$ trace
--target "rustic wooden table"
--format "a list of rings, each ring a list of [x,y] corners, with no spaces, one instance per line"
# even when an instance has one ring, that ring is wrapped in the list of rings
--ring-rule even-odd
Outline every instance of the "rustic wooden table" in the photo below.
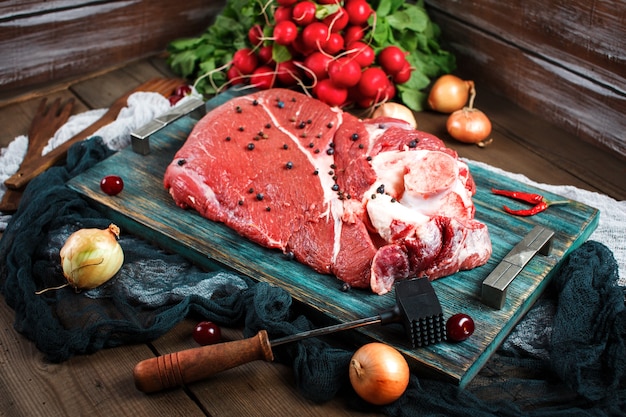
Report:
[[[354,415],[340,399],[321,405],[312,403],[302,398],[294,387],[291,369],[274,363],[254,362],[225,372],[218,377],[195,383],[186,388],[147,396],[135,389],[131,372],[136,363],[149,357],[195,346],[189,335],[196,321],[188,317],[166,335],[152,343],[108,349],[89,356],[79,356],[60,364],[47,363],[34,345],[13,329],[14,313],[2,299],[0,308],[0,416],[61,416],[65,415],[118,416],[160,415],[169,416],[228,416],[255,415],[343,416]],[[445,116],[429,113],[417,114],[420,128],[440,136],[462,156],[525,175],[535,181],[554,184],[568,184],[606,194],[618,200],[626,200],[626,161],[586,143],[519,109],[503,98],[489,93],[482,88],[478,102],[494,123],[493,143],[485,148],[453,142],[445,134]],[[18,97],[0,97],[0,124],[3,128],[0,146],[6,146],[14,137],[26,133],[41,97],[77,98],[76,113],[92,108],[106,107],[127,90],[153,77],[171,75],[162,59],[152,58],[135,62],[123,67],[64,83],[47,86]],[[224,329],[226,339],[241,338],[240,332],[235,329]]]

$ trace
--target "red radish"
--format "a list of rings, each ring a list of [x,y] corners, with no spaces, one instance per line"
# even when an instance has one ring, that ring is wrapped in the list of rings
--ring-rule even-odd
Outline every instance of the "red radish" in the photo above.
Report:
[[[302,31],[299,34],[294,41],[290,46],[293,51],[297,54],[299,54],[305,57],[309,55],[315,51],[315,49],[314,48],[310,48],[304,44]]]
[[[360,107],[365,108],[369,108],[379,103],[385,102],[390,100],[394,98],[396,94],[396,88],[393,83],[387,81],[387,85],[385,89],[379,91],[376,95],[368,97],[364,96],[361,94],[356,95],[357,99],[356,102]]]
[[[323,23],[327,25],[331,30],[331,32],[339,32],[343,30],[348,25],[349,19],[347,12],[342,7],[338,7],[340,8],[336,12],[329,15],[323,19]]]
[[[329,31],[328,26],[321,22],[313,22],[305,27],[302,32],[302,40],[305,46],[309,48],[313,48],[317,50],[322,50],[328,40]]]
[[[331,81],[338,87],[352,87],[358,84],[361,77],[361,68],[357,62],[347,57],[342,57],[330,62],[328,66],[328,74]]]
[[[250,74],[255,70],[258,65],[258,61],[257,57],[253,51],[249,48],[243,48],[236,51],[233,56],[232,64],[244,75]]]
[[[320,52],[314,52],[305,58],[304,65],[308,70],[314,74],[316,79],[320,80],[328,77],[328,65],[333,58]],[[313,78],[307,70],[306,74],[311,78]]]
[[[276,4],[277,2],[280,6],[284,6],[288,7],[292,6],[298,2],[298,0],[276,0]]]
[[[243,84],[244,82],[244,78],[240,71],[234,66],[231,66],[227,71],[227,77],[230,82],[232,85]]]
[[[274,11],[274,19],[275,23],[278,23],[282,21],[291,20],[292,18],[292,9],[291,7],[287,7],[279,6]]]
[[[398,84],[402,84],[406,82],[410,79],[412,71],[412,68],[409,62],[407,61],[401,70],[392,76],[394,83]]]
[[[313,88],[313,92],[318,99],[323,102],[331,106],[339,106],[343,105],[346,101],[348,96],[348,90],[345,88],[338,87],[329,79],[325,79],[318,82]]]
[[[276,78],[282,85],[287,86],[291,86],[296,85],[298,80],[300,77],[300,71],[299,69],[292,60],[283,62],[276,64]]]
[[[339,4],[340,2],[340,0],[318,0],[316,1],[320,4]]]
[[[389,75],[393,75],[401,71],[407,61],[405,53],[402,49],[393,45],[391,45],[386,47],[380,51],[376,58],[378,63]]]
[[[331,33],[323,49],[324,52],[331,55],[335,55],[341,51],[344,47],[344,38],[338,33]]]
[[[187,84],[182,84],[177,87],[176,88],[173,94],[174,95],[179,95],[185,97],[183,96],[189,95],[192,91],[192,87]]]
[[[296,24],[289,20],[285,20],[278,23],[274,26],[273,35],[275,43],[281,45],[290,45],[296,38],[298,34],[298,30]]]
[[[360,92],[357,83],[357,85],[348,89],[349,96],[349,100],[353,102],[357,102],[365,98]]]
[[[365,69],[362,73],[361,78],[358,84],[360,93],[367,97],[371,97],[377,99],[377,100],[383,96],[388,87],[389,81],[385,72],[380,67],[372,67]]]
[[[391,82],[387,82],[387,87],[383,94],[382,99],[386,101],[392,100],[396,95],[396,89],[395,85]]]
[[[263,90],[272,88],[274,83],[275,76],[275,72],[271,67],[267,66],[261,66],[255,69],[250,77],[250,84],[258,88]]]
[[[346,49],[349,51],[348,55],[356,61],[363,68],[369,67],[373,63],[375,59],[375,55],[374,51],[370,46],[365,43],[360,41],[349,43]]]
[[[307,26],[315,20],[316,6],[314,2],[306,0],[308,1],[302,1],[294,5],[292,11],[291,15],[294,22],[300,26]]]
[[[344,7],[349,15],[349,20],[350,24],[355,25],[362,25],[366,23],[373,11],[369,5],[366,0],[351,0],[346,3]]]
[[[364,28],[360,26],[356,26],[348,26],[344,31],[344,41],[346,45],[348,45],[356,41],[360,41],[364,38],[365,32]]]
[[[257,46],[261,44],[263,35],[263,30],[261,26],[257,24],[251,27],[248,32],[248,38],[250,42],[253,46]]]
[[[375,99],[370,97],[363,97],[356,100],[357,105],[362,108],[369,108],[375,105],[376,103]]]
[[[261,63],[261,64],[268,65],[272,65],[274,64],[273,55],[273,47],[269,45],[267,45],[260,48],[259,49],[257,53],[258,58]]]

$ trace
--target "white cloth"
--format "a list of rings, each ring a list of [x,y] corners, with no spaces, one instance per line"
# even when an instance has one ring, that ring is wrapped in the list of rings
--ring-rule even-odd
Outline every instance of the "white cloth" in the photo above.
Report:
[[[620,285],[626,286],[626,201],[617,201],[605,195],[585,190],[569,185],[553,185],[537,183],[520,174],[511,173],[481,162],[471,161],[484,168],[519,181],[594,207],[600,210],[599,226],[589,238],[602,243],[612,250],[617,261],[620,272]],[[129,97],[128,106],[121,111],[116,121],[98,130],[95,135],[102,137],[107,146],[114,150],[122,149],[130,144],[130,132],[144,125],[157,116],[170,109],[169,101],[158,93],[138,92]],[[28,141],[25,136],[20,136],[0,151],[0,199],[6,190],[4,181],[16,172],[26,152]],[[88,111],[71,117],[66,124],[60,128],[45,149],[44,153],[64,142],[98,119],[106,110],[101,109]],[[10,215],[0,213],[0,232],[6,228]],[[184,103],[185,98],[176,104]]]
[[[534,182],[524,175],[508,172],[481,162],[470,161],[474,164],[518,181],[585,204],[600,210],[600,215],[598,227],[588,238],[602,243],[612,251],[617,261],[620,274],[619,284],[626,287],[626,201],[618,201],[606,195],[582,189],[569,185],[553,185]]]

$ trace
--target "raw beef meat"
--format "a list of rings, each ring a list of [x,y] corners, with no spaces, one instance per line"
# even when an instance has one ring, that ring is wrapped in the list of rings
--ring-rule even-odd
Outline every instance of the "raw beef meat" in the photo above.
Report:
[[[226,224],[243,236],[261,245],[293,254],[297,260],[322,273],[331,274],[355,288],[371,288],[375,293],[384,294],[391,289],[395,280],[425,275],[431,280],[484,264],[491,255],[491,244],[486,225],[474,219],[474,206],[471,198],[476,189],[467,165],[458,159],[456,153],[432,135],[412,129],[407,123],[393,119],[361,120],[337,108],[331,108],[317,100],[290,90],[272,89],[233,99],[212,111],[199,121],[166,170],[163,182],[178,206],[192,208],[208,219]]]

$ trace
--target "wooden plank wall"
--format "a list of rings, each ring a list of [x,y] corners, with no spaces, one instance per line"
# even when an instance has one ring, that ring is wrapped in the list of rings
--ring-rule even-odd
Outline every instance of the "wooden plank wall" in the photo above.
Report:
[[[160,0],[90,1],[55,0],[44,2],[37,0],[9,0],[0,2],[0,96],[6,97],[26,88],[33,88],[51,81],[57,81],[117,66],[164,50],[168,42],[179,37],[198,35],[211,23],[212,17],[222,8],[223,0],[188,0],[182,1]]]
[[[454,0],[426,0],[431,18],[441,26],[443,39],[458,58],[458,70],[482,85],[507,97],[530,112],[559,126],[579,137],[626,158],[626,3],[622,0],[475,0],[470,2]],[[480,107],[480,90],[476,100],[476,107]]]

